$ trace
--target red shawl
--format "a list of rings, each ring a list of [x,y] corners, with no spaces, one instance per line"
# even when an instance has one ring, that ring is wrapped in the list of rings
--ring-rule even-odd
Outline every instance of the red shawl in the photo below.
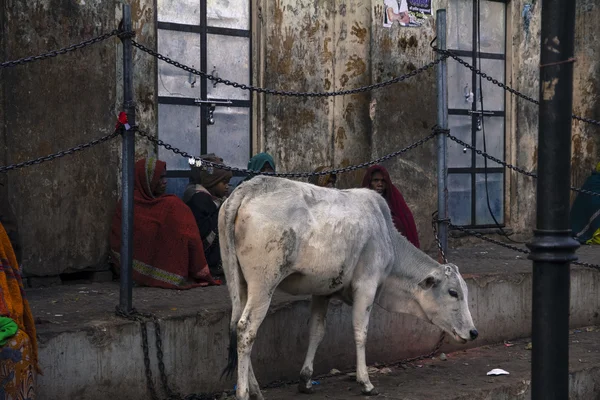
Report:
[[[394,224],[397,230],[409,240],[415,247],[420,248],[417,230],[413,215],[399,190],[392,184],[388,171],[383,166],[375,165],[368,169],[363,179],[362,186],[369,189],[373,173],[377,172],[381,173],[386,183],[386,188],[384,196],[390,208]]]
[[[174,289],[187,289],[221,283],[212,279],[204,254],[203,246],[195,219],[189,207],[175,195],[167,195],[153,196],[154,190],[160,183],[160,177],[166,170],[166,162],[152,159],[140,159],[135,165],[134,207],[133,274],[134,281],[141,285]],[[122,217],[121,201],[119,201],[112,223],[110,241],[112,252],[116,259],[115,264],[120,270],[121,223]]]

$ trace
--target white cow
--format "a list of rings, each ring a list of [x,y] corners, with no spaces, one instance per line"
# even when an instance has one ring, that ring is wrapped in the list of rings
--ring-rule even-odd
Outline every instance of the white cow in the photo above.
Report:
[[[389,311],[412,314],[436,325],[464,344],[478,336],[467,303],[467,287],[456,266],[451,264],[441,265],[415,247],[394,228],[389,207],[382,196],[369,189],[336,190],[275,177],[258,176],[239,186],[223,204],[219,213],[220,245],[224,270],[232,303],[231,332],[228,365],[222,373],[230,375],[238,367],[237,398],[242,400],[263,398],[251,364],[251,351],[258,329],[265,317],[276,288],[293,295],[312,295],[309,347],[300,375],[299,391],[311,393],[314,355],[324,335],[328,301],[337,297],[353,307],[353,323],[357,355],[357,380],[366,395],[378,394],[369,379],[365,357],[365,346],[370,315],[374,302]]]

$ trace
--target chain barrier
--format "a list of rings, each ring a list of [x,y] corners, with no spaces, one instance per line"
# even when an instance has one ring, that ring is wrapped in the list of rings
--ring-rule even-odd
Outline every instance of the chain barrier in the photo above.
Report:
[[[135,36],[135,31],[130,31],[126,32],[116,29],[112,31],[82,42],[63,48],[47,52],[40,55],[27,57],[12,61],[7,61],[0,64],[0,69],[12,67],[19,65],[51,58],[81,49],[106,40],[114,36],[118,36],[121,38]]]
[[[39,164],[69,155],[81,151],[112,139],[120,135],[122,131],[119,127],[112,133],[87,143],[78,145],[62,151],[27,161],[4,166],[0,166],[0,173],[4,173],[21,168]]]
[[[145,312],[140,312],[133,308],[130,312],[123,311],[118,305],[116,308],[116,315],[118,316],[140,324],[140,329],[142,337],[142,345],[144,360],[145,372],[147,384],[147,388],[152,400],[209,400],[214,398],[212,395],[192,394],[184,396],[172,390],[169,384],[164,364],[164,356],[162,348],[162,335],[159,320],[157,316],[151,313]],[[163,398],[159,397],[153,381],[152,372],[150,364],[147,323],[152,321],[155,331],[155,344],[157,351],[157,356],[159,372],[163,390],[167,397]]]
[[[132,41],[133,46],[150,55],[158,59],[192,74],[197,75],[210,80],[214,82],[253,92],[272,95],[296,97],[329,97],[353,94],[375,90],[381,88],[398,83],[427,71],[449,57],[449,55],[443,55],[439,58],[423,66],[408,73],[383,82],[353,89],[329,92],[307,92],[287,91],[271,89],[242,84],[218,77],[185,65],[159,53],[133,40]]]
[[[449,139],[457,143],[465,148],[475,151],[475,153],[480,155],[501,165],[507,168],[519,173],[530,177],[536,179],[538,178],[538,175],[532,172],[527,171],[522,168],[515,166],[500,160],[473,146],[461,140],[454,136],[448,131],[446,134]],[[572,186],[571,185],[570,190],[588,195],[595,196],[600,196],[600,193]]]
[[[432,215],[432,226],[435,239],[440,254],[442,258],[444,264],[446,264],[448,261],[441,242],[438,236],[437,229],[437,223],[440,222],[445,222],[449,223],[451,221],[448,219],[442,220],[437,218],[438,214],[438,213],[437,209]]]
[[[192,155],[173,146],[145,132],[140,130],[136,127],[132,127],[136,132],[147,139],[151,142],[183,157],[189,159],[191,165],[204,166],[235,172],[247,175],[260,175],[284,177],[301,178],[324,175],[345,173],[365,168],[382,162],[398,156],[422,145],[435,137],[439,133],[446,133],[450,131],[442,129],[436,127],[432,128],[432,133],[425,137],[402,149],[370,161],[363,163],[346,167],[326,171],[314,172],[299,172],[279,173],[263,172],[244,169],[211,162]]]
[[[516,90],[483,72],[470,64],[449,50],[443,50],[431,45],[434,51],[442,55],[453,59],[470,70],[493,84],[514,95],[537,105],[540,104],[539,100],[535,99]],[[572,119],[595,125],[600,127],[600,121],[579,116],[572,114]]]
[[[463,232],[488,242],[524,254],[530,254],[530,251],[522,248],[504,243],[486,236],[479,232],[451,224],[449,225],[452,229],[456,229]],[[570,263],[572,264],[589,268],[599,270],[600,272],[600,265],[585,262],[575,261]]]

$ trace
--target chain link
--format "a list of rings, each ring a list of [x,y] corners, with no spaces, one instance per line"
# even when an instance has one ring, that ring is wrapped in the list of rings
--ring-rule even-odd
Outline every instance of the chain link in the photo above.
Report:
[[[438,248],[443,260],[443,262],[445,265],[448,261],[441,242],[438,236],[437,229],[437,223],[440,222],[449,222],[449,220],[441,220],[437,218],[438,214],[438,211],[435,211],[432,216],[432,226],[434,235]]]
[[[494,239],[488,237],[484,235],[479,232],[451,224],[450,223],[450,227],[458,230],[481,239],[488,242],[504,247],[523,254],[530,254],[530,251],[516,246],[510,245]],[[570,263],[572,264],[589,268],[593,269],[600,270],[600,265],[585,262],[575,261]]]
[[[413,71],[395,78],[379,83],[348,90],[329,92],[305,92],[287,91],[271,89],[242,84],[218,77],[193,68],[173,60],[133,40],[132,45],[158,59],[190,73],[206,78],[216,83],[220,83],[240,89],[258,93],[273,95],[297,97],[328,97],[355,94],[374,90],[398,83],[427,71],[445,59],[450,55],[443,55],[439,58]]]
[[[314,172],[303,172],[275,173],[255,171],[214,163],[192,155],[173,146],[145,132],[133,127],[140,135],[146,138],[151,142],[183,157],[197,161],[206,166],[229,171],[241,173],[247,175],[260,175],[284,177],[300,178],[332,174],[339,174],[354,171],[374,165],[398,156],[422,145],[432,139],[440,132],[445,133],[449,131],[434,127],[431,134],[404,148],[371,161],[351,166],[326,171]]]
[[[39,164],[69,155],[86,149],[107,141],[121,135],[121,129],[117,129],[112,133],[87,143],[78,145],[68,149],[55,153],[24,162],[4,166],[0,166],[0,173],[4,173],[21,168]]]
[[[7,61],[0,64],[0,69],[12,67],[46,59],[51,58],[81,49],[99,42],[101,42],[114,36],[125,37],[131,37],[135,36],[135,32],[131,31],[126,32],[116,29],[112,31],[82,42],[63,48],[51,51],[40,55],[27,57],[12,61]]]
[[[446,134],[449,139],[468,149],[475,151],[475,153],[480,155],[501,165],[505,167],[532,178],[537,179],[538,175],[532,172],[527,171],[522,168],[509,164],[478,149],[471,145],[470,145],[447,132]],[[572,186],[571,185],[570,190],[588,195],[595,196],[600,196],[600,193]]]
[[[510,93],[537,105],[540,104],[539,100],[524,94],[515,89],[514,89],[494,78],[476,68],[449,50],[444,50],[440,49],[435,46],[432,46],[435,51],[443,56],[450,57],[470,70],[488,81]],[[582,117],[572,114],[572,119],[578,120],[584,122],[598,126],[600,126],[600,121],[589,118]]]

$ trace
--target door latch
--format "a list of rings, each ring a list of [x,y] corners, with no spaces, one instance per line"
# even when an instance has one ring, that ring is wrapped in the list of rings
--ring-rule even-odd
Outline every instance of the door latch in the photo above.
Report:
[[[477,128],[477,132],[482,130],[482,120],[483,116],[487,115],[488,116],[492,116],[496,114],[492,111],[476,111],[470,110],[467,112],[471,115],[477,115],[476,124]]]
[[[203,106],[208,106],[208,111],[206,117],[206,121],[207,125],[212,125],[215,123],[214,116],[214,112],[217,105],[228,105],[232,104],[231,100],[224,101],[206,100],[199,99],[195,99],[194,102],[196,105]]]

